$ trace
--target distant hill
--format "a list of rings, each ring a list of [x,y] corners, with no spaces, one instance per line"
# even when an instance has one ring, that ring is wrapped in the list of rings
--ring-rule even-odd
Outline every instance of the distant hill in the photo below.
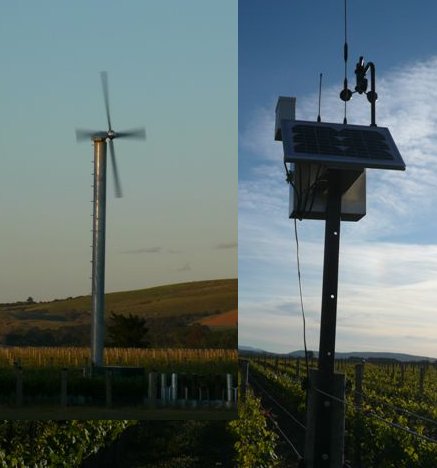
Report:
[[[239,345],[238,348],[239,351],[251,353],[266,353],[266,351],[262,350],[263,349],[253,347],[251,346]]]
[[[232,311],[236,311],[238,306],[238,290],[237,279],[224,279],[174,284],[139,290],[110,293],[105,295],[106,320],[108,320],[111,312],[124,315],[133,314],[144,318],[151,335],[171,333],[206,319],[212,319]],[[48,335],[65,336],[67,341],[73,341],[77,338],[89,342],[89,336],[91,316],[91,296],[80,296],[46,302],[34,302],[30,301],[5,304],[0,304],[0,341],[5,343],[9,335],[26,334],[35,336],[43,332]],[[236,330],[236,323],[230,327]]]
[[[335,355],[336,359],[354,359],[377,360],[393,360],[403,362],[409,362],[428,361],[433,362],[437,360],[434,358],[422,356],[418,356],[402,353],[378,352],[366,352],[349,352],[345,353],[337,352]],[[298,357],[304,357],[305,355],[304,351],[302,350],[282,354],[267,352],[261,349],[254,348],[249,346],[239,346],[239,351],[246,353],[265,353],[271,355],[289,356],[297,358]],[[318,351],[314,352],[314,357],[318,358]]]

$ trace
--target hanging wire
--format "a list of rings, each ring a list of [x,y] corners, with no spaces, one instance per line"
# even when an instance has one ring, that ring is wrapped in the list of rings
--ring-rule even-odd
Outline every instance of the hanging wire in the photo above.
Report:
[[[300,299],[301,309],[303,324],[303,339],[304,345],[305,359],[307,374],[307,378],[309,378],[309,363],[307,346],[306,335],[306,321],[303,300],[302,286],[300,264],[300,255],[298,234],[297,225],[297,220],[298,219],[294,218],[294,229],[296,244],[296,250],[297,268],[299,288]],[[307,398],[308,396],[308,385],[307,387]]]
[[[286,182],[290,184],[292,187],[294,191],[296,197],[297,203],[297,207],[296,212],[298,213],[300,212],[301,200],[301,195],[297,189],[296,186],[294,179],[293,181],[294,173],[290,171],[289,170],[285,162],[284,161],[284,165],[286,173]]]
[[[322,165],[320,164],[319,163],[317,170],[314,182],[311,186],[312,193],[312,197],[308,212],[311,213],[316,198],[317,192],[317,186],[320,181],[320,178],[322,169]]]

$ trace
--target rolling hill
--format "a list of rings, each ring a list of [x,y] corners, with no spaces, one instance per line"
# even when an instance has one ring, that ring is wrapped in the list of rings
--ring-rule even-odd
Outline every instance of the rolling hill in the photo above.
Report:
[[[109,293],[105,295],[105,302],[106,320],[108,321],[111,312],[124,315],[133,314],[144,318],[151,333],[166,333],[200,322],[204,319],[218,317],[231,311],[236,311],[238,304],[237,279],[221,279],[168,285],[139,290]],[[91,315],[91,296],[80,296],[48,302],[40,302],[36,303],[31,301],[6,304],[0,304],[0,340],[5,344],[8,335],[28,333],[37,334],[41,332],[79,335],[81,333],[89,334]],[[236,328],[236,322],[230,327]]]
[[[335,355],[336,359],[353,359],[397,361],[402,362],[414,362],[427,361],[434,362],[437,360],[432,357],[420,356],[402,353],[388,352],[374,352],[363,351],[359,352],[336,352]],[[289,356],[295,358],[303,358],[306,353],[302,350],[295,351],[287,353],[275,353],[262,350],[262,349],[249,346],[240,345],[238,348],[241,354],[264,354],[272,356]],[[318,358],[318,352],[314,350],[313,354],[315,358]]]

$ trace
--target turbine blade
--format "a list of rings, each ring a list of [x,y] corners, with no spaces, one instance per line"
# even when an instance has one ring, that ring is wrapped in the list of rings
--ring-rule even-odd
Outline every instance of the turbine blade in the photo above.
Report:
[[[114,145],[113,140],[109,140],[109,146],[112,165],[114,180],[115,193],[117,198],[123,197],[122,196],[122,192],[119,178],[118,173],[115,155]]]
[[[87,130],[81,129],[76,129],[76,137],[77,141],[92,140],[93,136],[99,133],[98,131]]]
[[[103,71],[99,74],[101,75],[101,79],[103,91],[105,107],[108,125],[108,130],[112,130],[112,126],[110,117],[109,102],[108,80],[107,72]]]
[[[116,132],[116,138],[127,138],[143,140],[147,137],[146,136],[145,128],[139,128],[137,129],[133,129],[125,131],[120,132]]]

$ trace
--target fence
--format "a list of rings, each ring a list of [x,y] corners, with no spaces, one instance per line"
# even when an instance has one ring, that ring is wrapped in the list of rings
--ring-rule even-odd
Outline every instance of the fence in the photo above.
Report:
[[[78,369],[71,369],[53,370],[49,380],[45,374],[46,380],[34,381],[37,370],[25,370],[21,367],[15,368],[14,385],[10,382],[0,390],[0,402],[5,405],[19,407],[49,404],[63,407],[70,406],[104,406],[109,407],[120,406],[173,407],[213,407],[236,408],[238,392],[235,376],[229,373],[224,375],[204,375],[169,373],[147,372],[143,371],[141,375],[126,377],[118,374],[109,369],[104,369],[100,375],[86,376],[84,372],[78,375]]]

